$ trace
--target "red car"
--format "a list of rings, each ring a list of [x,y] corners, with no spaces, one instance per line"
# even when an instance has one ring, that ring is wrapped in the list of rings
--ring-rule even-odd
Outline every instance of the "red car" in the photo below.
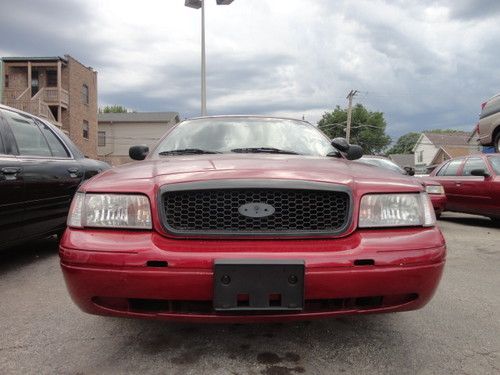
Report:
[[[254,116],[192,118],[178,124],[150,151],[144,146],[131,147],[130,154],[134,159],[146,159],[109,170],[82,185],[72,202],[66,231],[60,243],[61,266],[71,298],[84,311],[93,314],[200,322],[267,322],[420,309],[431,299],[439,283],[445,262],[446,248],[442,234],[436,226],[431,202],[422,185],[410,179],[350,161],[361,156],[359,146],[348,145],[342,138],[331,141],[314,126],[304,121]]]
[[[415,178],[417,182],[423,185],[431,200],[435,213],[436,217],[440,217],[445,208],[447,200],[443,186],[438,182],[426,177],[413,177],[415,172],[413,168],[402,168],[391,160],[382,156],[366,155],[357,161],[359,162],[372,165],[392,171],[396,173],[408,176],[410,178]]]
[[[466,157],[461,157],[449,160],[440,165],[432,172],[431,177],[443,185],[447,196],[446,210],[488,216],[494,221],[500,222],[500,153],[495,154],[477,154]]]

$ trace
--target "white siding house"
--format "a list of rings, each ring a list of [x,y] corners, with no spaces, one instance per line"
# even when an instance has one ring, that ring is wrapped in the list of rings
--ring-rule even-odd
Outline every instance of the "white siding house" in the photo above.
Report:
[[[464,132],[435,133],[431,132],[421,134],[413,149],[415,161],[415,170],[417,174],[423,174],[428,173],[428,169],[432,167],[434,159],[440,150],[445,146],[446,149],[454,150],[453,155],[450,156],[447,152],[443,153],[444,157],[448,158],[477,152],[477,148],[468,144],[470,133]]]
[[[100,159],[109,163],[114,166],[132,161],[129,157],[129,147],[136,145],[146,145],[151,148],[166,132],[171,127],[179,121],[179,116],[177,112],[137,112],[133,113],[100,113],[98,117],[98,155]]]
[[[414,154],[415,162],[415,170],[417,174],[423,174],[427,172],[427,167],[432,161],[434,157],[439,149],[439,147],[433,144],[427,136],[423,132],[415,145],[413,150]]]

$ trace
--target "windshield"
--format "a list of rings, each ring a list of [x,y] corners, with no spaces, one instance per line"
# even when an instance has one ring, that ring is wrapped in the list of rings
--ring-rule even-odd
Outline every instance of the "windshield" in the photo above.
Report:
[[[500,175],[500,156],[490,156],[489,158],[491,165],[493,169],[497,175]]]
[[[401,174],[407,174],[407,172],[403,169],[393,162],[389,160],[380,158],[361,158],[360,161],[361,162],[388,169]]]
[[[153,153],[154,157],[165,155],[173,155],[172,150],[202,150],[214,153],[227,153],[232,152],[245,153],[262,152],[325,156],[336,151],[326,136],[320,131],[310,124],[296,120],[263,118],[211,118],[190,120],[180,123],[158,144]]]

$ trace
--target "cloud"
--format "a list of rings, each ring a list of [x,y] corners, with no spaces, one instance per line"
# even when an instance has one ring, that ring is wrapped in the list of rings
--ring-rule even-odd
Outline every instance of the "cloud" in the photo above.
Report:
[[[250,113],[302,117],[314,122],[337,105],[346,106],[346,93],[353,88],[361,91],[355,100],[374,110],[384,112],[388,123],[388,132],[395,137],[405,132],[434,128],[472,128],[477,118],[480,103],[500,90],[500,76],[495,71],[500,55],[500,3],[494,1],[477,3],[465,0],[419,1],[390,1],[266,0],[250,1],[236,0],[229,6],[215,6],[215,2],[207,1],[207,63],[208,109],[210,114]],[[33,10],[32,1],[18,0],[2,3],[2,14],[10,14],[0,22],[0,54],[7,56],[47,56],[69,54],[98,70],[100,105],[119,104],[140,111],[179,111],[182,117],[198,116],[200,104],[200,12],[183,6],[183,0],[112,1],[86,0],[50,0]]]
[[[500,2],[496,0],[483,0],[479,2],[474,0],[449,0],[445,3],[450,7],[450,17],[465,20],[478,20],[492,18],[497,18],[500,13]]]

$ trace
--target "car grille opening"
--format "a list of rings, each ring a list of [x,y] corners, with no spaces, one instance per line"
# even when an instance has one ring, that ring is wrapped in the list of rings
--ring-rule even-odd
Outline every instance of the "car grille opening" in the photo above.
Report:
[[[91,300],[97,305],[106,308],[118,311],[125,311],[150,314],[162,313],[222,315],[264,315],[283,314],[287,313],[294,314],[298,311],[247,311],[215,312],[212,301],[178,300],[167,300],[128,298],[95,297]],[[303,312],[356,311],[376,309],[380,308],[400,306],[418,299],[418,294],[414,293],[404,294],[381,296],[374,296],[328,299],[309,299],[305,300]],[[244,307],[243,303],[240,307]]]
[[[166,229],[173,234],[277,234],[338,234],[345,230],[349,221],[350,207],[350,195],[344,191],[296,189],[264,188],[230,188],[222,189],[165,191],[162,196],[162,200],[164,212],[163,218]],[[252,203],[261,204],[272,207],[275,211],[270,215],[259,217],[250,217],[241,213],[240,208]]]

